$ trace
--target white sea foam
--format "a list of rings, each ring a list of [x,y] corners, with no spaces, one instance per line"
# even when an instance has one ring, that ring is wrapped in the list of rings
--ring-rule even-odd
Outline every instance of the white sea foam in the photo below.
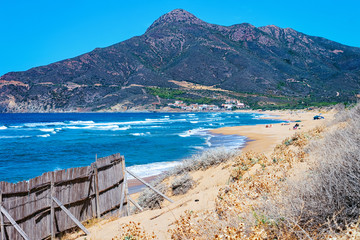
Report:
[[[180,134],[177,134],[181,137],[189,137],[193,135],[198,135],[203,136],[208,135],[208,129],[198,128],[190,130],[184,132]]]
[[[80,126],[82,127],[78,126],[68,126],[63,128],[70,129],[89,129],[95,127],[93,126]]]
[[[96,122],[92,121],[69,121],[70,124],[77,125],[84,125],[93,124]]]
[[[136,136],[142,136],[151,135],[151,133],[149,132],[145,132],[147,133],[131,133],[131,135]]]
[[[5,126],[0,126],[0,130],[3,130],[8,128]]]
[[[140,165],[136,165],[128,167],[128,169],[141,177],[146,177],[158,175],[165,171],[167,171],[181,164],[182,163],[178,161],[174,161],[172,162],[158,162],[147,164]],[[128,176],[129,179],[133,179],[133,177],[129,175]]]
[[[44,137],[42,138],[50,137],[50,134],[45,134],[43,135],[37,135],[37,137]]]
[[[198,121],[190,121],[190,123],[194,124],[198,123]]]
[[[131,126],[129,125],[127,126],[126,126],[116,129],[119,130],[127,130],[131,128]]]
[[[22,126],[29,127],[38,127],[51,126],[66,125],[66,123],[62,122],[45,122],[43,123],[26,123]],[[15,125],[14,127],[16,127]]]
[[[22,135],[18,136],[0,136],[0,139],[5,139],[20,138],[29,138],[32,136],[26,135]]]
[[[199,150],[203,150],[205,148],[202,146],[193,146],[193,148]]]
[[[53,128],[49,128],[47,129],[39,129],[40,131],[45,132],[54,132],[55,129]]]
[[[211,147],[212,145],[212,143],[210,141],[212,137],[210,135],[206,140],[206,142],[205,142],[208,147]]]

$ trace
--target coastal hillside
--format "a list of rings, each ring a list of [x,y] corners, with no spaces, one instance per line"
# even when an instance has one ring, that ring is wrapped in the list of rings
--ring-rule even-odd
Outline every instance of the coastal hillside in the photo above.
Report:
[[[222,26],[205,22],[185,10],[177,9],[160,17],[141,35],[105,48],[97,48],[80,56],[21,72],[10,72],[0,77],[0,112],[44,112],[67,111],[121,111],[131,109],[151,109],[155,104],[161,107],[175,99],[180,99],[188,103],[208,103],[221,104],[226,97],[235,98],[253,107],[270,105],[285,106],[304,105],[323,102],[355,101],[360,88],[360,48],[347,46],[319,37],[310,36],[290,28],[281,28],[273,25],[258,27],[245,23],[228,26]]]

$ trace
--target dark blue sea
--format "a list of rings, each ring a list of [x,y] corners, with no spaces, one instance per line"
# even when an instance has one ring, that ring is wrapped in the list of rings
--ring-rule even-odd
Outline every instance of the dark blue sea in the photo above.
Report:
[[[234,135],[213,135],[208,130],[221,127],[247,125],[276,123],[280,120],[261,119],[259,114],[245,113],[222,112],[220,113],[88,113],[0,114],[0,181],[17,182],[35,177],[45,172],[88,165],[95,161],[95,155],[102,157],[116,153],[120,153],[125,156],[126,165],[142,176],[155,175],[176,165],[178,161],[209,148],[223,146],[230,148],[242,148],[246,142],[246,137]]]

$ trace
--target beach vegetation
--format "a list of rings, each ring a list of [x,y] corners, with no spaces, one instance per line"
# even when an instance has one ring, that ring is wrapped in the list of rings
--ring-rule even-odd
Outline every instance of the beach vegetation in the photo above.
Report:
[[[152,232],[153,233],[148,233],[141,227],[140,223],[132,221],[129,222],[129,223],[121,225],[121,231],[120,235],[113,238],[111,239],[116,240],[145,240],[158,239],[156,235]]]
[[[217,148],[213,148],[194,155],[182,161],[180,165],[166,172],[150,183],[154,186],[154,187],[164,194],[171,190],[171,194],[177,195],[184,194],[193,187],[196,183],[192,178],[190,174],[193,171],[201,170],[205,170],[213,166],[216,166],[222,163],[224,163],[232,159],[238,155],[238,151],[222,147]],[[140,195],[138,201],[139,205],[144,208],[148,209],[152,209],[161,208],[161,204],[165,199],[150,189],[145,189]],[[165,180],[169,179],[174,178],[173,182],[169,185]]]
[[[317,127],[305,133],[297,133],[276,146],[272,154],[268,157],[262,154],[251,152],[244,153],[235,159],[231,176],[233,182],[219,190],[216,200],[216,206],[214,210],[189,213],[185,212],[182,217],[177,220],[175,226],[168,231],[173,239],[340,239],[360,239],[360,148],[360,127],[358,123],[360,116],[360,104],[342,113],[332,125]]]
[[[164,198],[152,190],[153,189],[146,188],[140,195],[138,199],[138,204],[143,208],[150,209],[154,209],[161,208],[161,204],[164,200]],[[168,191],[168,187],[166,184],[159,181],[157,182],[152,183],[155,188],[159,191],[164,194]]]
[[[186,173],[184,175],[177,177],[174,179],[171,185],[172,194],[175,195],[181,195],[187,193],[195,184],[195,182],[190,174]]]

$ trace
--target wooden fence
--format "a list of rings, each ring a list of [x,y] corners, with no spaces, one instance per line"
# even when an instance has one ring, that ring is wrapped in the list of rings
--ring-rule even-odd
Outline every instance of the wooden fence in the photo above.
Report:
[[[76,226],[76,220],[82,222],[96,217],[100,217],[111,213],[120,216],[128,215],[128,205],[125,162],[124,157],[119,154],[115,154],[110,156],[98,159],[90,166],[63,170],[52,172],[48,172],[38,177],[25,181],[14,184],[6,182],[0,182],[0,194],[1,240],[9,240],[26,239],[16,227],[16,224],[29,239],[47,239],[59,234]]]

